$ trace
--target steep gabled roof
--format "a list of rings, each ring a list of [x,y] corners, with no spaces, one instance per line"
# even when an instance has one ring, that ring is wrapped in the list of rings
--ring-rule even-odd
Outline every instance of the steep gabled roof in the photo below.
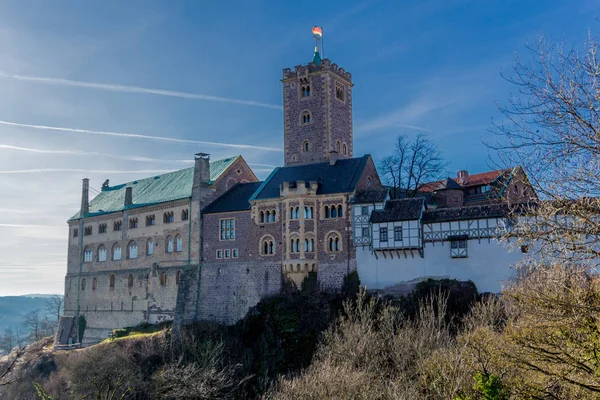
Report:
[[[90,217],[123,210],[142,207],[192,197],[194,166],[172,172],[104,188],[90,203],[89,212],[85,217]],[[210,163],[210,178],[213,183],[241,156],[235,156],[228,158],[214,161]],[[133,204],[124,208],[125,191],[127,187],[132,187]],[[78,212],[71,219],[77,219],[81,217]]]
[[[383,203],[388,195],[388,187],[373,189],[361,190],[357,190],[355,196],[351,199],[351,203],[363,204],[370,203],[368,204],[377,203]]]
[[[425,183],[419,187],[418,192],[432,192],[436,190],[440,190],[440,186],[444,185],[447,180],[451,180],[457,184],[461,188],[466,188],[474,186],[488,185],[498,179],[506,176],[514,170],[514,168],[498,170],[469,175],[467,183],[462,184],[455,180],[450,178],[443,180]]]
[[[383,210],[374,210],[371,215],[370,220],[371,223],[376,223],[400,221],[411,220],[415,220],[419,219],[423,210],[424,202],[424,198],[408,198],[404,199],[388,200]]]
[[[251,206],[249,199],[260,186],[263,182],[254,182],[250,183],[238,183],[213,202],[202,210],[202,214],[207,214],[240,211],[250,210]]]
[[[354,191],[370,156],[369,154],[359,158],[345,159],[338,160],[334,166],[327,162],[312,164],[276,168],[254,194],[250,200],[257,200],[275,198],[280,197],[280,185],[284,182],[293,182],[301,180],[306,182],[315,181],[319,182],[319,187],[316,194],[323,194],[346,193]]]
[[[439,190],[456,189],[462,190],[462,186],[457,182],[451,178],[448,177],[448,178],[444,180],[440,183],[435,190]]]

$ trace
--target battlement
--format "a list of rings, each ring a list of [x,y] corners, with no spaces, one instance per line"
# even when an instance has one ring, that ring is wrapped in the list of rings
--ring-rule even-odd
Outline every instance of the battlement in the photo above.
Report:
[[[341,78],[351,83],[352,81],[352,75],[343,68],[340,68],[337,64],[333,63],[328,59],[323,59],[318,66],[314,61],[306,65],[300,65],[296,66],[292,69],[288,68],[283,69],[283,77],[282,81],[293,79],[311,74],[315,74],[327,71],[332,72]]]
[[[283,182],[280,187],[280,194],[282,197],[286,197],[290,195],[316,195],[319,185],[317,181],[311,181],[307,182],[303,180],[297,180],[299,181]]]

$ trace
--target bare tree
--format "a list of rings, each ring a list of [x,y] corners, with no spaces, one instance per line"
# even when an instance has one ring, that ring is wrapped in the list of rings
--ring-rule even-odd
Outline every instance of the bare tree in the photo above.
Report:
[[[63,295],[53,295],[47,298],[45,302],[44,307],[47,313],[56,317],[56,323],[58,323],[62,314],[63,310],[64,300]]]
[[[567,48],[562,44],[551,44],[542,36],[535,47],[528,47],[532,59],[528,61],[517,60],[511,74],[503,75],[518,91],[510,97],[507,105],[500,108],[505,118],[494,124],[492,130],[499,140],[487,146],[498,151],[502,166],[521,165],[527,173],[529,181],[542,201],[526,210],[530,218],[522,219],[516,228],[522,243],[536,242],[538,253],[557,258],[566,263],[596,263],[600,254],[600,202],[597,198],[600,194],[600,61],[598,57],[598,46],[591,34],[582,49]]]
[[[0,338],[0,350],[4,350],[6,353],[10,353],[10,352],[16,344],[16,339],[11,327],[5,329],[4,333]]]
[[[413,141],[409,140],[406,136],[402,135],[398,136],[394,149],[394,153],[384,158],[380,164],[380,169],[385,183],[392,187],[392,196],[396,198],[401,197],[414,197],[419,187],[426,182],[438,179],[444,174],[447,163],[443,159],[441,153],[435,144],[424,134],[419,134]]]

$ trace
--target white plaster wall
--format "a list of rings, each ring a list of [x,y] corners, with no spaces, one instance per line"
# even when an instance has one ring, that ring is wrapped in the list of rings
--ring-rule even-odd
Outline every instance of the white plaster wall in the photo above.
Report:
[[[424,258],[420,257],[417,251],[413,252],[414,258],[407,252],[407,259],[400,250],[400,259],[395,252],[393,260],[388,253],[385,259],[379,250],[377,259],[369,248],[356,248],[357,266],[361,283],[369,289],[381,289],[398,284],[430,277],[435,278],[451,278],[461,280],[472,280],[480,292],[500,292],[504,282],[514,277],[514,269],[511,268],[525,256],[519,249],[508,247],[507,241],[500,242],[495,239],[468,240],[468,258],[450,258],[450,242],[425,243]]]

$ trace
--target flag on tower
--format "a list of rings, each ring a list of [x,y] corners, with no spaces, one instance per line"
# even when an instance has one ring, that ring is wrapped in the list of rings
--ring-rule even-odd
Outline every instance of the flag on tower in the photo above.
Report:
[[[318,26],[313,26],[312,31],[313,36],[318,40],[322,39],[322,28]]]

